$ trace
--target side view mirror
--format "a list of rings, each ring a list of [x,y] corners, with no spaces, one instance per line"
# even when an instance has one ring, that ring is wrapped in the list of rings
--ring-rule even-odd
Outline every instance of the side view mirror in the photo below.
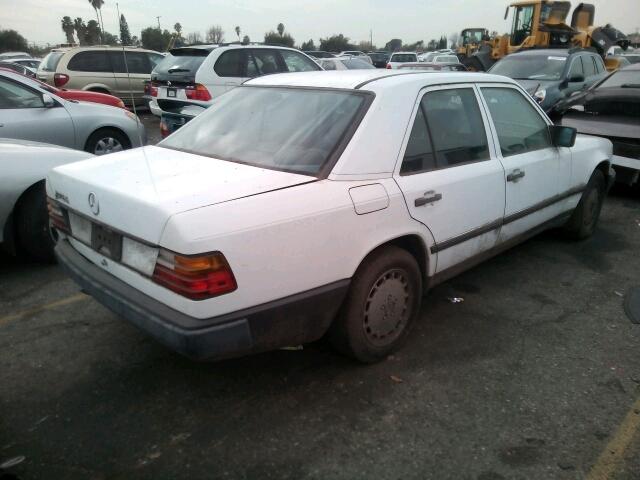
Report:
[[[577,129],[570,127],[555,125],[549,127],[552,142],[555,147],[573,147],[575,144],[577,133]]]
[[[581,83],[585,81],[585,79],[584,75],[575,75],[571,77],[568,79],[569,83]]]
[[[52,97],[48,94],[44,93],[42,96],[43,103],[45,108],[50,108],[55,107],[56,103]]]

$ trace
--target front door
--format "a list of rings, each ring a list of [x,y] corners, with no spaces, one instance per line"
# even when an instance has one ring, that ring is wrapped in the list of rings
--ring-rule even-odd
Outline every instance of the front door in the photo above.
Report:
[[[560,214],[560,205],[558,199],[561,189],[567,184],[571,161],[551,143],[548,120],[534,103],[532,99],[515,86],[501,85],[499,86],[487,86],[480,89],[487,109],[491,116],[494,135],[498,143],[496,148],[505,171],[506,197],[506,206],[500,241],[505,241],[553,218]]]
[[[476,88],[468,84],[451,86],[427,89],[416,105],[415,114],[403,154],[403,159],[397,170],[395,178],[403,193],[411,216],[429,228],[436,242],[430,251],[436,260],[436,271],[441,272],[495,246],[504,212],[505,200],[504,171],[488,138],[485,127],[487,119],[479,107]]]
[[[24,85],[0,76],[0,137],[28,140],[59,145],[71,148],[76,148],[74,126],[68,113],[64,107],[58,104],[50,108],[45,107],[41,93]]]

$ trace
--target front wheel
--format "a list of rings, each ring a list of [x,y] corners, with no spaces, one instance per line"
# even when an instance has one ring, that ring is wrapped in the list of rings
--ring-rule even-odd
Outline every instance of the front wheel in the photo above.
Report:
[[[22,197],[15,210],[16,231],[19,247],[22,250],[32,259],[43,262],[54,262],[54,256],[53,250],[54,246],[54,241],[50,232],[45,189],[44,182],[31,187]]]
[[[364,363],[373,363],[383,359],[400,348],[419,312],[422,294],[422,279],[420,270],[414,257],[406,251],[394,246],[381,248],[373,253],[361,264],[353,278],[351,287],[339,314],[332,327],[329,338],[336,349]]]
[[[129,140],[125,134],[117,130],[109,128],[105,128],[97,131],[92,134],[87,141],[85,148],[86,151],[98,156],[121,151],[131,147]]]
[[[577,206],[571,216],[564,229],[570,237],[579,240],[587,238],[592,235],[598,222],[601,210],[606,193],[606,181],[603,173],[599,170],[595,170],[588,183]]]

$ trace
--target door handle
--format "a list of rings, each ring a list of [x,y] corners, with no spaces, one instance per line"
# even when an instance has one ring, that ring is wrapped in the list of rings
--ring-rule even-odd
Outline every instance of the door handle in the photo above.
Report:
[[[435,191],[427,191],[423,196],[416,199],[414,203],[416,207],[419,207],[441,200],[443,195],[439,193],[435,193]]]
[[[507,181],[517,183],[517,181],[525,176],[525,172],[521,170],[517,169],[514,170],[514,171],[507,175]]]

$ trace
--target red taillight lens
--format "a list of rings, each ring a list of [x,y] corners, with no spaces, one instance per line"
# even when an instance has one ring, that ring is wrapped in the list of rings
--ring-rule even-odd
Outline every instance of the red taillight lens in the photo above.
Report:
[[[157,97],[158,95],[158,90],[157,86],[153,85],[151,85],[150,88],[150,95],[153,97]]]
[[[157,283],[181,295],[194,300],[202,300],[229,293],[237,289],[237,284],[233,274],[224,256],[220,252],[195,256],[184,256],[161,250],[159,254],[152,279]]]
[[[58,230],[71,235],[71,231],[69,223],[67,211],[63,210],[57,202],[47,197],[47,206],[50,220],[52,226]]]
[[[392,69],[392,68],[390,64],[387,64],[386,67],[386,69]]]
[[[66,84],[67,84],[69,80],[69,76],[65,74],[56,73],[55,75],[54,73],[54,85],[59,88],[60,88]]]
[[[188,86],[185,90],[187,99],[193,100],[204,101],[208,101],[212,98],[209,92],[205,86],[201,84],[196,84],[193,86]]]
[[[163,121],[161,121],[160,126],[160,131],[162,138],[163,138],[167,137],[170,133],[168,128],[165,122]]]

